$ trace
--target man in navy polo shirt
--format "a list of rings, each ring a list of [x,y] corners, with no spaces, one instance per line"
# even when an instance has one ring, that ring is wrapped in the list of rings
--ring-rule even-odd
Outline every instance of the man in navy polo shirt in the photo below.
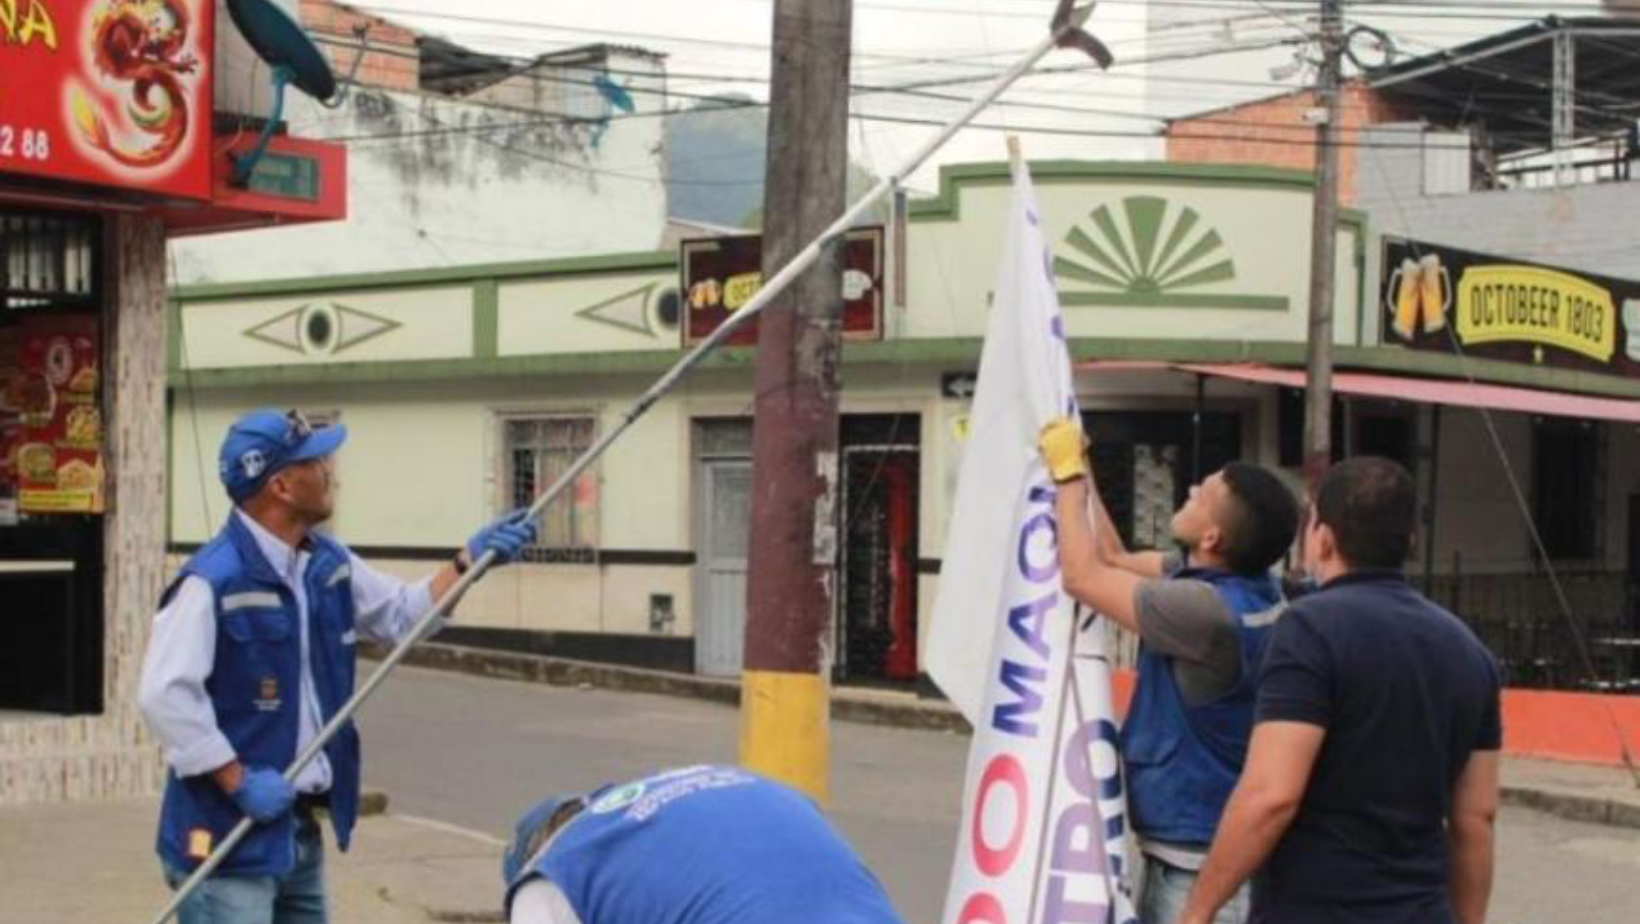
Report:
[[[1464,624],[1411,589],[1399,570],[1412,547],[1417,501],[1413,481],[1402,467],[1387,459],[1356,457],[1331,468],[1319,488],[1305,537],[1306,559],[1321,588],[1295,602],[1273,632],[1260,681],[1257,720],[1246,765],[1180,924],[1202,924],[1255,871],[1252,919],[1256,924],[1482,924],[1490,894],[1500,746],[1499,679],[1495,661]]]
[[[356,641],[399,642],[477,557],[493,551],[500,562],[512,562],[533,539],[536,525],[517,510],[482,528],[438,573],[413,584],[377,572],[335,540],[314,530],[333,513],[336,485],[330,458],[347,436],[340,425],[313,430],[297,412],[256,411],[235,421],[221,445],[218,471],[234,507],[220,533],[189,560],[161,599],[143,669],[138,705],[164,750],[169,769],[156,842],[166,880],[175,888],[186,878],[245,816],[257,826],[178,910],[182,924],[320,924],[327,919],[322,846],[313,809],[327,805],[338,844],[345,851],[357,810],[360,766],[358,732],[346,725],[291,782],[281,774],[353,694]]]
[[[506,908],[511,924],[903,924],[874,876],[806,796],[774,781],[734,767],[703,765],[666,771],[621,785],[604,786],[589,793],[555,795],[524,813],[502,861]]]

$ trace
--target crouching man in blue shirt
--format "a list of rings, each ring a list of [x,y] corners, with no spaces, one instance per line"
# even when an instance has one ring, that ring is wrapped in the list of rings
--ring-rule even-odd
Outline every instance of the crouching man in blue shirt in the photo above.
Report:
[[[1413,591],[1399,570],[1411,548],[1418,500],[1409,473],[1391,460],[1362,457],[1334,465],[1320,485],[1305,536],[1306,559],[1321,588],[1297,601],[1274,629],[1260,677],[1256,722],[1247,761],[1182,918],[1182,924],[1205,924],[1242,882],[1255,874],[1251,921],[1263,924],[1483,924],[1491,886],[1501,738],[1498,671],[1493,658],[1461,621]]]
[[[493,551],[500,562],[514,561],[533,540],[536,525],[518,510],[481,529],[440,571],[417,583],[405,583],[371,568],[339,542],[313,530],[332,516],[337,485],[330,460],[347,435],[340,425],[314,430],[297,412],[258,411],[242,416],[229,430],[220,448],[219,473],[234,507],[220,533],[189,560],[164,594],[153,628],[140,682],[139,707],[164,750],[169,770],[156,842],[166,880],[175,888],[213,852],[232,828],[248,815],[258,824],[178,910],[181,924],[322,924],[327,918],[322,846],[314,809],[327,806],[338,845],[345,851],[355,819],[360,786],[360,739],[350,723],[289,783],[281,774],[353,694],[357,640],[398,643],[476,558]]]
[[[902,924],[876,878],[806,796],[773,781],[734,767],[703,765],[662,772],[624,785],[607,785],[585,794],[561,794],[544,799],[522,816],[503,860],[507,912],[513,924]]]

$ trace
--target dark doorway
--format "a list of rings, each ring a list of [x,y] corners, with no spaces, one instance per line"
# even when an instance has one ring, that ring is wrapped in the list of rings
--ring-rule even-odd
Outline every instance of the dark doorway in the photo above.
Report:
[[[1627,623],[1631,634],[1640,634],[1640,494],[1631,494],[1628,499],[1627,538],[1627,565],[1626,574],[1627,596]]]
[[[101,712],[103,706],[102,525],[99,518],[57,518],[46,525],[0,528],[0,614],[0,709],[34,710],[73,714]]]
[[[917,565],[920,466],[919,451],[920,418],[916,415],[849,415],[842,422],[840,591],[839,600],[837,677],[854,681],[911,682],[917,677]]]
[[[1551,561],[1590,560],[1600,557],[1602,532],[1606,522],[1598,494],[1601,465],[1601,425],[1593,422],[1555,418],[1534,420],[1533,430],[1535,522],[1538,527],[1544,547]]]

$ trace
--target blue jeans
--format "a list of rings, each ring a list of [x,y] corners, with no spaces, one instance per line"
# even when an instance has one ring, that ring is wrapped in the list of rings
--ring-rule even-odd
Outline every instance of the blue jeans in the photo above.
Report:
[[[312,817],[299,815],[296,828],[296,863],[286,877],[215,875],[208,878],[181,904],[177,914],[178,924],[327,924],[328,914],[324,878],[324,851],[319,826]],[[165,868],[165,879],[173,890],[186,880],[188,872]]]
[[[1190,891],[1198,875],[1196,871],[1178,868],[1146,854],[1144,861],[1138,913],[1140,924],[1174,924],[1182,914]],[[1213,924],[1245,924],[1249,912],[1250,890],[1245,883],[1232,899],[1214,917]]]

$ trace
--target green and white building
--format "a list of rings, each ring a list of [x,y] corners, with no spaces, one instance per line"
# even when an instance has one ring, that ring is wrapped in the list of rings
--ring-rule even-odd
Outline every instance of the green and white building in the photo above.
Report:
[[[445,557],[477,523],[533,496],[681,354],[691,305],[674,252],[181,288],[176,294],[170,344],[171,541],[178,555],[209,537],[227,511],[215,474],[215,448],[230,419],[252,406],[292,407],[349,426],[336,534],[379,564],[413,575]],[[1296,472],[1300,398],[1290,386],[1302,364],[1307,323],[1312,178],[1270,168],[1055,161],[1033,164],[1046,237],[1052,243],[1080,393],[1109,505],[1132,542],[1165,541],[1168,516],[1192,480],[1238,457]],[[1336,361],[1356,378],[1343,383],[1339,441],[1352,450],[1396,454],[1416,472],[1427,495],[1434,542],[1412,567],[1429,573],[1433,591],[1504,634],[1539,565],[1502,458],[1532,504],[1598,502],[1600,514],[1570,528],[1560,558],[1583,578],[1572,590],[1622,629],[1640,519],[1640,444],[1633,423],[1569,423],[1520,411],[1519,395],[1547,392],[1561,415],[1619,417],[1640,393],[1640,379],[1411,350],[1388,342],[1380,251],[1368,214],[1346,212],[1337,234]],[[631,429],[549,515],[533,561],[489,575],[460,608],[461,639],[726,675],[737,672],[743,618],[754,346],[725,348]],[[886,229],[877,252],[884,266],[864,297],[876,315],[875,334],[844,346],[837,671],[843,678],[909,680],[918,672],[917,639],[932,605],[1010,188],[1005,163],[946,167],[937,197],[911,203],[906,223]],[[1577,460],[1551,459],[1544,446],[1581,446]]]

